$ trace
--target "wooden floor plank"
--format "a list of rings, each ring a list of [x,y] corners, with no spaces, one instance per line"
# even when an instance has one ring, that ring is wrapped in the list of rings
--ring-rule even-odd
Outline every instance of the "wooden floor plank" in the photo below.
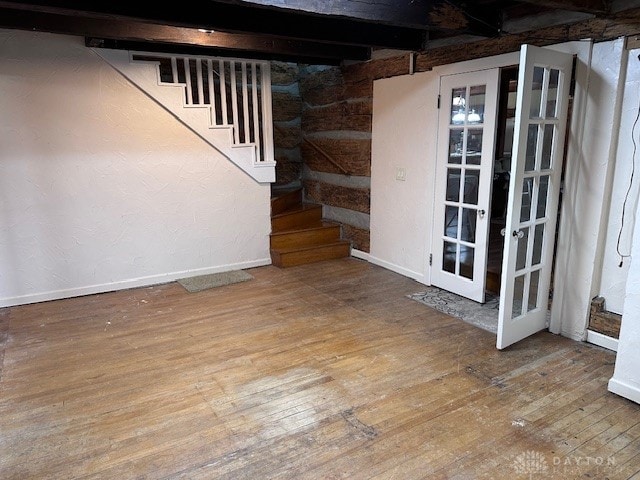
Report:
[[[428,419],[424,428],[429,431],[428,435],[423,433],[417,438],[428,439],[430,443],[428,449],[422,449],[423,445],[419,443],[407,449],[401,471],[397,467],[395,459],[391,455],[386,461],[386,470],[384,464],[373,467],[380,470],[380,478],[393,474],[401,473],[408,478],[414,478],[426,472],[436,471],[450,464],[457,463],[459,458],[464,455],[465,449],[471,448],[492,434],[501,425],[506,426],[512,422],[511,412],[513,408],[518,406],[518,398],[514,395],[515,391],[509,391],[509,387],[498,384],[493,387],[500,390],[496,392],[486,390],[476,398],[471,399],[433,419]],[[413,420],[410,425],[415,428],[421,424]],[[438,449],[442,450],[440,455],[434,456],[432,452]],[[381,446],[381,452],[389,449],[385,446]],[[501,401],[496,401],[495,396],[502,397]],[[541,436],[541,443],[548,440]]]
[[[495,350],[495,336],[406,298],[425,288],[414,281],[359,260],[343,259],[281,270],[274,267],[251,268],[252,281],[189,294],[176,283],[58,301],[0,309],[0,478],[224,478],[235,479],[431,478],[515,479],[545,473],[554,478],[631,478],[640,475],[640,407],[606,391],[616,357],[608,351],[542,332],[505,350]],[[545,461],[546,471],[519,472],[516,467],[529,454]],[[596,465],[599,460],[614,459],[616,465]]]
[[[490,478],[499,462],[495,462],[497,452],[504,452],[505,445],[518,445],[525,438],[536,440],[539,436],[546,442],[548,435],[535,424],[531,424],[518,415],[512,421],[512,431],[505,430],[506,435],[502,437],[498,434],[491,435],[491,439],[473,449],[470,454],[458,459],[455,465],[446,468],[446,472],[441,470],[433,478],[446,478],[451,474],[453,479],[459,476],[463,478],[473,472],[472,477],[483,478]],[[563,442],[570,438],[568,432],[563,436],[561,436],[553,450],[555,457],[559,457]],[[521,453],[516,450],[510,454],[514,457]],[[534,449],[539,449],[541,446],[534,444]],[[574,452],[565,452],[565,456]]]

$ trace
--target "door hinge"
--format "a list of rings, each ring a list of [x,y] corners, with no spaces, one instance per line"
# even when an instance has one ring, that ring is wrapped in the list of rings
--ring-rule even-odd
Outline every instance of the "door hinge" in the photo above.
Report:
[[[433,256],[432,254],[429,254],[429,265],[432,266]]]
[[[437,109],[440,109],[441,97],[441,95],[438,95],[437,98]]]

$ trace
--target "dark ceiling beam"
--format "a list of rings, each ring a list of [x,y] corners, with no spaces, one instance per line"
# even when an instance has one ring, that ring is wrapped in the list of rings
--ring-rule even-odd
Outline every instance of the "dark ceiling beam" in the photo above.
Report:
[[[494,8],[487,6],[481,7],[472,3],[459,0],[444,0],[428,2],[432,4],[428,14],[428,24],[430,28],[436,31],[460,34],[467,34],[488,37],[497,37],[501,34],[502,12]]]
[[[320,42],[412,50],[420,50],[424,44],[426,28],[419,29],[395,26],[316,15],[302,15],[298,12],[287,11],[280,9],[258,8],[254,5],[229,3],[212,0],[183,0],[177,3],[169,2],[156,2],[151,5],[147,2],[93,0],[89,2],[84,0],[30,1],[10,1],[2,0],[0,7],[29,10],[82,17],[129,21],[134,20],[152,23],[229,32],[246,32]]]
[[[284,11],[291,11],[308,14],[325,15],[399,26],[405,26],[424,29],[427,25],[429,12],[434,4],[441,4],[445,0],[332,0],[218,0],[219,2],[238,5],[254,5],[262,7],[282,9]]]
[[[611,2],[607,0],[519,0],[524,3],[531,3],[541,7],[571,11],[575,11],[579,12],[588,13],[595,15],[605,15],[610,13],[610,6]]]
[[[305,54],[264,53],[256,51],[238,50],[233,50],[211,47],[204,47],[196,45],[188,46],[172,43],[120,40],[92,37],[85,37],[85,45],[94,48],[104,48],[146,53],[170,54],[178,56],[183,55],[239,58],[255,60],[281,61],[286,62],[301,63],[311,65],[327,65],[336,66],[340,65],[343,59],[335,57],[311,57]]]
[[[468,33],[486,36],[497,36],[500,27],[501,13],[496,9],[485,5],[481,8],[471,2],[464,2],[457,0],[216,0],[220,3],[235,5],[250,5],[283,12],[295,12],[299,14],[328,16],[382,24],[420,29],[449,31],[454,29],[459,33]]]
[[[287,39],[270,36],[247,34],[233,34],[220,32],[206,33],[194,28],[174,27],[135,21],[113,20],[84,17],[71,17],[66,15],[20,10],[0,9],[0,27],[65,34],[112,40],[108,46],[122,48],[135,46],[137,50],[159,51],[161,47],[168,53],[203,54],[217,56],[221,54],[239,56],[244,52],[253,58],[276,59],[285,59],[309,63],[335,63],[341,59],[366,60],[371,56],[368,48],[346,45],[339,45]],[[97,47],[107,45],[97,42]]]

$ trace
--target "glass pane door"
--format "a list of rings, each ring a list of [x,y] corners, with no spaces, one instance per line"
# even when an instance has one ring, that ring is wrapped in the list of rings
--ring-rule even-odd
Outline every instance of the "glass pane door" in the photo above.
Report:
[[[447,166],[447,187],[445,205],[445,219],[443,231],[443,255],[442,259],[443,269],[449,273],[473,280],[474,272],[478,207],[478,199],[483,130],[483,122],[485,105],[486,85],[477,85],[452,89],[449,131],[449,152]]]
[[[546,327],[549,298],[549,291],[564,146],[564,137],[572,59],[570,55],[526,45],[522,49],[519,77],[512,165],[502,278],[497,347],[503,348]]]
[[[441,100],[445,100],[440,112],[438,139],[438,157],[434,222],[432,280],[433,284],[480,302],[484,302],[484,292],[488,222],[488,207],[494,146],[493,144],[496,112],[498,69],[468,74],[452,75],[441,78]]]

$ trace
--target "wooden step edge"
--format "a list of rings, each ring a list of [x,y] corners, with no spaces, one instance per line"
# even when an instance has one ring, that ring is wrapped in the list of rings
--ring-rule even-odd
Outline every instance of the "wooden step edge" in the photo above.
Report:
[[[317,225],[321,218],[320,212],[316,210],[308,210],[306,211],[301,211],[294,215],[279,218],[275,219],[271,219],[272,232],[277,233],[286,232],[295,229],[299,229]]]
[[[340,224],[335,222],[329,222],[324,220],[318,225],[314,225],[312,224],[291,229],[285,230],[272,231],[270,235],[273,236],[281,236],[298,233],[308,232],[316,230],[321,230],[331,228],[340,227]]]
[[[295,205],[301,204],[303,196],[301,187],[292,190],[287,192],[280,195],[271,197],[270,203],[271,205],[271,212],[272,216],[283,212]]]
[[[271,201],[275,201],[281,199],[292,196],[297,196],[298,193],[302,193],[302,187],[297,187],[293,188],[290,188],[284,189],[280,192],[272,192],[271,199]]]
[[[322,243],[308,246],[300,247],[289,248],[285,249],[279,248],[271,249],[271,251],[281,255],[319,249],[346,245],[351,246],[351,242],[347,240],[340,240],[336,242],[326,243]]]
[[[304,228],[304,226],[296,226],[297,230],[290,229],[284,230],[278,230],[269,236],[270,249],[280,249],[297,248],[309,246],[318,246],[329,243],[333,243],[341,240],[341,227],[338,225],[325,225],[319,226],[313,223],[311,228]]]
[[[282,212],[271,216],[272,220],[286,217],[287,216],[297,214],[305,211],[318,209],[322,209],[322,205],[318,204],[310,203],[303,203],[294,207]]]
[[[272,264],[277,267],[282,268],[286,268],[313,263],[349,257],[351,253],[351,243],[347,241],[339,241],[330,243],[322,244],[307,248],[300,247],[293,249],[271,249]]]

